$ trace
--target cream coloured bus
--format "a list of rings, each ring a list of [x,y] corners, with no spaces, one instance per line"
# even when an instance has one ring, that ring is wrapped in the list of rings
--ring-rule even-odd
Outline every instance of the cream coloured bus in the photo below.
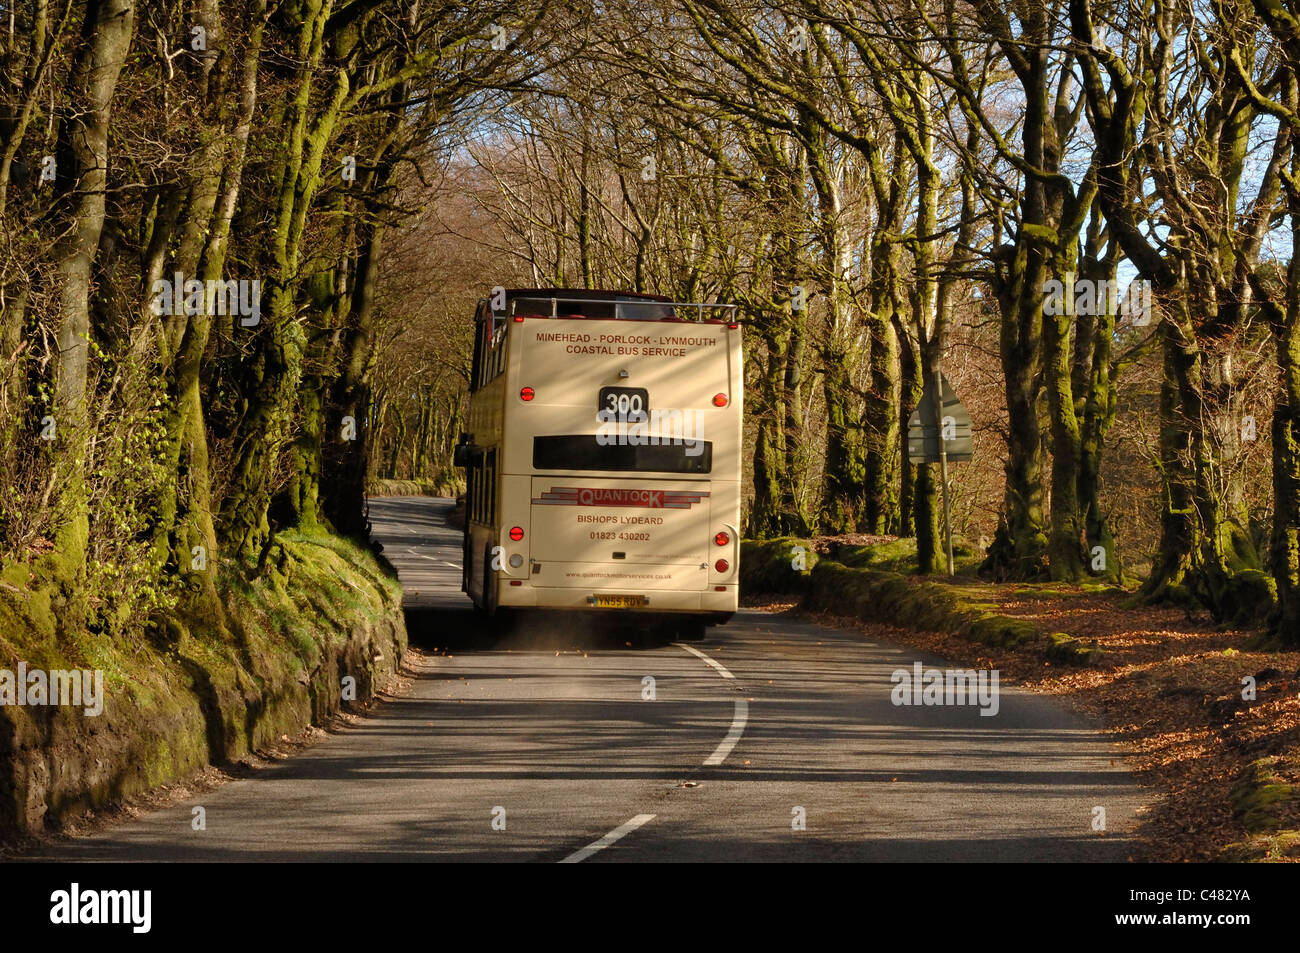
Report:
[[[493,616],[509,616],[520,610],[563,610],[598,614],[670,631],[678,638],[701,638],[707,625],[725,622],[737,609],[743,390],[741,332],[733,305],[673,302],[653,295],[603,291],[498,288],[478,305],[467,429],[457,449],[457,463],[467,468],[463,587],[478,608]]]

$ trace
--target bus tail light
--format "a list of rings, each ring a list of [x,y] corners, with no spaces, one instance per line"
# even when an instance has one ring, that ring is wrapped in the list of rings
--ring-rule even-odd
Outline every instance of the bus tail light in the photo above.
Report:
[[[713,396],[712,403],[717,407],[724,407],[727,405],[728,401],[727,395],[720,393]]]
[[[519,396],[521,400],[528,402],[533,400],[535,396],[535,390],[531,387],[526,386],[521,388]]]
[[[718,559],[715,564],[715,570],[720,573],[724,573],[728,570],[729,566],[728,562],[724,559]]]
[[[730,541],[730,536],[725,532],[719,532],[714,536],[714,541],[717,546],[726,546]]]
[[[512,318],[515,323],[523,323],[524,319],[524,315],[517,315]]]
[[[521,541],[524,537],[524,530],[518,526],[514,526],[509,531],[509,538],[515,542]]]

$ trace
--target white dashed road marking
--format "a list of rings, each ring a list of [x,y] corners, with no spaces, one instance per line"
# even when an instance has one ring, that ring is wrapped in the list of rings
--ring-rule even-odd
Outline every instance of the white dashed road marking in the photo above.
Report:
[[[639,814],[591,844],[565,857],[560,863],[578,863],[609,846],[654,818],[655,814]],[[728,734],[703,764],[707,766],[721,765],[741,738],[747,721],[748,705],[746,698],[736,698],[734,702],[735,710],[733,721]],[[722,665],[698,649],[681,643],[673,643],[704,661],[724,678],[735,682],[735,676]]]
[[[735,698],[734,703],[734,711],[733,722],[727,735],[710,756],[703,762],[704,766],[720,766],[731,752],[742,736],[747,722],[748,712],[748,701],[743,698]],[[734,675],[722,665],[698,649],[682,643],[672,643],[698,657],[715,670],[725,679],[735,680]]]
[[[578,863],[613,844],[629,833],[635,830],[654,818],[655,814],[639,814],[608,833],[596,841],[564,858],[560,863]]]

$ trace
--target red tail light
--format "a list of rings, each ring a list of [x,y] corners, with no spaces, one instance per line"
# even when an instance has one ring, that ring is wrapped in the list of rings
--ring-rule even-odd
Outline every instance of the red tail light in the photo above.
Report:
[[[533,388],[525,386],[520,390],[520,399],[526,402],[534,400],[535,392]]]
[[[520,315],[516,315],[512,320],[516,323],[522,323],[524,320],[524,316]]]
[[[719,546],[724,546],[728,544],[730,540],[729,535],[725,532],[720,532],[715,535],[714,540],[715,544]]]
[[[524,537],[524,530],[518,526],[510,528],[508,536],[511,540],[516,542],[521,541]]]
[[[724,559],[719,559],[715,564],[716,571],[720,573],[724,573],[728,570],[729,566],[728,562]]]
[[[728,401],[727,395],[720,393],[714,396],[712,401],[715,407],[723,407],[727,405]]]

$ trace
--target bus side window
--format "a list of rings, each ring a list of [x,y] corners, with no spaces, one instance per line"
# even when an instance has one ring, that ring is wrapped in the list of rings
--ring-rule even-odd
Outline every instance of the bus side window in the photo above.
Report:
[[[483,371],[485,352],[484,328],[485,324],[483,311],[481,306],[475,317],[475,332],[471,370],[470,391],[474,392],[481,388],[485,382]]]
[[[494,315],[492,325],[491,342],[490,369],[489,374],[490,378],[494,378],[498,375],[498,370],[500,350],[500,327]]]
[[[484,458],[480,457],[478,462],[477,473],[478,478],[477,483],[475,504],[477,521],[481,523],[485,523],[485,497],[486,485],[484,463]]]
[[[477,454],[472,460],[469,470],[469,484],[467,508],[469,519],[479,523],[483,523],[483,498],[484,478],[483,467],[484,457]]]
[[[494,315],[491,320],[490,343],[490,353],[488,357],[488,371],[485,380],[491,380],[504,371],[504,343],[506,332],[506,325],[504,320],[498,320]]]
[[[471,367],[471,392],[479,390],[505,370],[505,361],[504,342],[506,334],[506,325],[503,319],[499,319],[484,306],[476,315],[476,321],[473,359]]]
[[[484,385],[496,377],[496,368],[497,350],[495,346],[495,338],[496,318],[488,311],[483,327],[484,349],[484,372],[482,378]]]
[[[497,449],[487,450],[483,457],[484,467],[484,494],[485,510],[483,522],[491,526],[496,526],[496,514],[497,492],[496,478],[497,474]]]
[[[472,455],[467,467],[466,512],[467,521],[476,521],[475,503],[477,483],[477,461]]]

